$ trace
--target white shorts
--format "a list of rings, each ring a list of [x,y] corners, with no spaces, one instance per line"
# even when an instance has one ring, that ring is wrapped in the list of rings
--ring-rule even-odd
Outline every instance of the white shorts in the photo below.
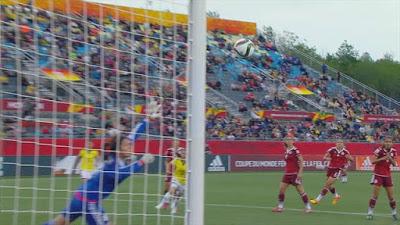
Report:
[[[81,170],[81,178],[84,179],[90,179],[92,176],[94,172],[94,170],[92,171]]]
[[[177,191],[180,195],[184,195],[183,194],[185,191],[185,185],[183,185],[174,177],[173,177],[171,182],[171,186],[169,187],[174,188],[176,189],[176,193]]]

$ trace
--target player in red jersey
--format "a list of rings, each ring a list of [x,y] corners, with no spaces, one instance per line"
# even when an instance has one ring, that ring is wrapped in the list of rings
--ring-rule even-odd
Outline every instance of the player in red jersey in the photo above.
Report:
[[[305,213],[311,213],[311,208],[308,197],[306,193],[302,184],[303,166],[303,158],[300,153],[298,149],[293,145],[295,139],[291,137],[287,137],[284,144],[285,146],[285,160],[286,162],[285,173],[280,184],[279,196],[278,197],[279,202],[277,207],[273,208],[272,212],[282,212],[284,208],[284,202],[286,189],[292,184],[296,189],[300,195],[305,205]]]
[[[324,156],[324,160],[329,161],[328,169],[326,174],[327,178],[323,188],[317,198],[309,200],[313,204],[318,204],[329,191],[334,195],[332,202],[334,206],[341,197],[336,191],[336,188],[333,186],[335,182],[341,175],[342,169],[346,167],[349,163],[353,161],[353,157],[350,155],[349,151],[345,149],[344,141],[338,140],[335,147],[329,148]]]
[[[392,210],[392,216],[394,220],[397,220],[396,202],[394,198],[392,177],[391,176],[391,166],[396,166],[397,164],[395,159],[397,155],[396,151],[393,147],[393,141],[391,137],[386,137],[381,147],[377,148],[374,152],[374,154],[371,158],[371,163],[374,164],[374,168],[373,175],[371,181],[373,188],[372,196],[369,202],[369,206],[367,215],[367,219],[372,220],[373,216],[374,210],[379,193],[382,186],[385,188],[389,202],[389,204]]]

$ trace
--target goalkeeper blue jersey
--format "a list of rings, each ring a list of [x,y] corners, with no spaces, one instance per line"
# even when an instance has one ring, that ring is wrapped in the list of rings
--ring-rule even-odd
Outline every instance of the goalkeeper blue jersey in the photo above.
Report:
[[[108,197],[113,191],[118,184],[122,182],[132,174],[138,172],[142,169],[143,165],[139,162],[135,162],[127,165],[124,161],[119,159],[114,155],[109,160],[105,162],[104,166],[98,171],[94,173],[92,177],[80,186],[75,192],[74,197],[82,201],[97,202],[101,199]],[[139,123],[138,123],[134,130],[130,133],[131,134],[127,137],[133,141],[137,140],[140,135],[144,133],[148,125],[148,121],[146,119]]]

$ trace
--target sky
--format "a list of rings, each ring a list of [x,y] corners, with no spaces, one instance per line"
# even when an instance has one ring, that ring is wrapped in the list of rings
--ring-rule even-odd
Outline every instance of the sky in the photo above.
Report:
[[[256,22],[259,29],[263,25],[272,26],[276,31],[281,32],[285,30],[293,32],[307,41],[310,46],[315,46],[320,54],[334,53],[345,39],[356,48],[361,55],[364,52],[369,52],[373,59],[379,59],[386,53],[392,54],[396,60],[400,60],[400,0],[207,0],[207,9],[213,11],[217,11],[221,18]],[[187,11],[187,0],[88,0],[90,1],[140,7],[146,7],[152,9],[159,9],[182,13]]]

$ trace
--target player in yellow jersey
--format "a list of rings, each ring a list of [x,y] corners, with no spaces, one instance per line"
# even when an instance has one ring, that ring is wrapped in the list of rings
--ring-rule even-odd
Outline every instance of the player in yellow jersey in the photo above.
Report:
[[[75,169],[80,160],[81,162],[80,170],[81,172],[81,177],[83,181],[90,179],[92,175],[96,168],[96,163],[99,157],[99,153],[96,149],[92,149],[92,145],[90,142],[88,148],[83,148],[79,153],[79,154],[75,161],[73,169],[74,167]]]
[[[177,212],[177,206],[181,196],[184,194],[186,183],[186,172],[187,168],[186,163],[186,150],[180,147],[175,153],[176,157],[171,161],[173,172],[172,181],[169,190],[163,197],[160,203],[155,207],[160,210],[166,203],[170,203],[171,209],[171,213],[174,214]]]

